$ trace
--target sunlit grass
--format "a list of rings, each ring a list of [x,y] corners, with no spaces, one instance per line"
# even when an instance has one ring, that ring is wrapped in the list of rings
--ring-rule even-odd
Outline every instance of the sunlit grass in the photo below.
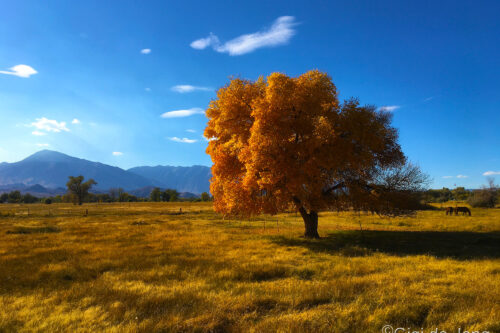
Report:
[[[500,209],[473,209],[472,216],[445,216],[443,211],[422,211],[414,218],[382,219],[376,216],[345,213],[321,213],[319,223],[320,240],[302,239],[303,225],[295,213],[274,217],[264,216],[248,220],[223,219],[212,211],[210,204],[197,203],[135,203],[131,204],[47,205],[0,205],[0,332],[35,331],[150,331],[317,332],[379,332],[383,325],[428,330],[437,328],[456,333],[457,328],[500,332]]]

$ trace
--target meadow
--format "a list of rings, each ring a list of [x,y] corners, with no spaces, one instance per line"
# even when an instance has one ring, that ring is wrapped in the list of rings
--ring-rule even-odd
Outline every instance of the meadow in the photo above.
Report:
[[[460,330],[500,332],[500,209],[472,209],[472,216],[446,216],[443,210],[421,211],[414,217],[388,219],[365,214],[326,212],[319,215],[320,240],[303,239],[303,221],[294,213],[245,219],[224,219],[213,211],[210,203],[117,203],[105,204],[0,205],[0,332],[155,332],[380,332],[384,325],[427,332],[438,328],[449,333]]]

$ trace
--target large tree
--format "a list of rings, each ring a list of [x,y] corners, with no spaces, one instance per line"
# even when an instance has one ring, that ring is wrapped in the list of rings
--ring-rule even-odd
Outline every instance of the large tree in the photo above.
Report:
[[[92,178],[83,183],[84,177],[80,175],[76,177],[72,176],[69,176],[69,179],[66,185],[69,193],[73,199],[73,203],[76,204],[81,205],[86,197],[87,197],[92,186],[97,184]]]
[[[211,102],[206,112],[209,121],[204,133],[209,141],[207,152],[213,160],[211,186],[215,210],[225,215],[248,216],[261,213],[275,214],[295,207],[304,220],[306,238],[318,238],[318,212],[325,210],[365,209],[380,212],[394,211],[400,198],[409,198],[425,180],[417,167],[406,164],[406,159],[397,141],[397,130],[391,126],[391,113],[377,110],[374,106],[361,106],[355,98],[339,104],[335,85],[327,74],[314,70],[295,78],[279,73],[273,73],[265,79],[260,78],[256,81],[233,79],[217,92],[217,98]]]

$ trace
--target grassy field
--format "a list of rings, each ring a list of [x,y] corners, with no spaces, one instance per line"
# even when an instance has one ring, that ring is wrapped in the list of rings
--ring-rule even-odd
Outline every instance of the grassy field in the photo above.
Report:
[[[0,205],[0,332],[42,331],[47,332],[69,331],[150,332],[154,331],[245,332],[380,332],[384,325],[428,332],[436,328],[448,332],[478,331],[500,332],[500,209],[472,209],[472,216],[445,216],[444,211],[422,211],[414,218],[383,219],[376,216],[345,213],[321,213],[319,223],[320,240],[302,239],[303,223],[295,214],[256,218],[251,220],[222,220],[206,203],[134,203],[130,204],[90,204],[77,207],[70,205]]]

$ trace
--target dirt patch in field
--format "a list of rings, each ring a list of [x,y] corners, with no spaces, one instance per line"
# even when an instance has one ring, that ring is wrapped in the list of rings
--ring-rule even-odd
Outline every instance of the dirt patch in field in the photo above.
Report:
[[[18,227],[12,230],[8,230],[5,234],[31,234],[50,233],[57,233],[61,231],[61,229],[57,227],[48,226],[46,227]]]

